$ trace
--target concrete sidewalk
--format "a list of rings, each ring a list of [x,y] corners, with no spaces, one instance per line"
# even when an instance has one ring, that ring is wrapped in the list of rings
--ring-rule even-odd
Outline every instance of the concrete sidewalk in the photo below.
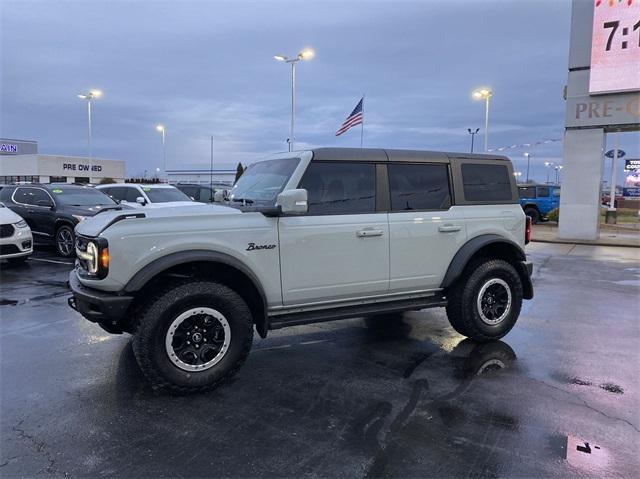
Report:
[[[557,233],[558,229],[557,224],[546,224],[533,225],[532,237],[532,241],[536,242],[592,245],[633,247],[640,248],[640,230],[634,225],[601,225],[599,239],[594,241],[584,240],[566,240],[557,238]]]

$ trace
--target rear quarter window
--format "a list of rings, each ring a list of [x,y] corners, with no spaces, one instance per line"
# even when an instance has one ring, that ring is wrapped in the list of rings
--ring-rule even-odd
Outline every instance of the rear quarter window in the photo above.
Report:
[[[511,182],[508,169],[506,165],[466,163],[461,166],[464,194],[466,201],[488,202],[511,201],[512,197]]]

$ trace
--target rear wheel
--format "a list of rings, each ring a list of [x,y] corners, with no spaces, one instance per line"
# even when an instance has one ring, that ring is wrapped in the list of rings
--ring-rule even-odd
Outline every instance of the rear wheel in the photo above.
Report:
[[[537,224],[540,222],[541,216],[539,212],[536,208],[530,207],[525,209],[525,215],[531,217],[532,224]]]
[[[141,313],[137,330],[133,342],[134,353],[143,372],[154,388],[180,393],[200,392],[215,388],[235,374],[244,362],[252,345],[253,335],[253,321],[249,308],[237,293],[224,285],[212,282],[194,281],[171,287],[150,301]]]
[[[478,341],[488,341],[501,338],[511,330],[519,315],[522,304],[522,285],[519,275],[513,266],[504,260],[494,259],[482,259],[473,263],[466,268],[462,278],[448,293],[449,298],[446,310],[452,327],[461,334]]]
[[[74,231],[72,227],[68,225],[62,225],[56,230],[55,239],[55,244],[56,250],[59,255],[63,257],[70,257],[74,256],[75,252],[75,236]]]

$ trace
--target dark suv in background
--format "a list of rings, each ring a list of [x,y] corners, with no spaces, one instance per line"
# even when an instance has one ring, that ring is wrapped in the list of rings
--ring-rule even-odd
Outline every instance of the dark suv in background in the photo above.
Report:
[[[93,216],[105,210],[117,210],[123,208],[105,194],[91,187],[77,185],[55,184],[46,184],[4,185],[0,191],[0,202],[23,218],[32,230],[33,237],[35,244],[53,244],[60,256],[71,257],[75,255],[75,237],[74,226],[87,217]]]

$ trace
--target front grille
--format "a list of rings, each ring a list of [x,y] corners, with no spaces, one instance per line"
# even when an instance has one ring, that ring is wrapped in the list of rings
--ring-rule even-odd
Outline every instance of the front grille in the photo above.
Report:
[[[16,245],[10,244],[8,245],[0,245],[0,255],[6,255],[19,253],[20,251]]]
[[[14,226],[10,224],[3,224],[5,225],[0,225],[0,238],[4,238],[11,237],[14,233]]]

